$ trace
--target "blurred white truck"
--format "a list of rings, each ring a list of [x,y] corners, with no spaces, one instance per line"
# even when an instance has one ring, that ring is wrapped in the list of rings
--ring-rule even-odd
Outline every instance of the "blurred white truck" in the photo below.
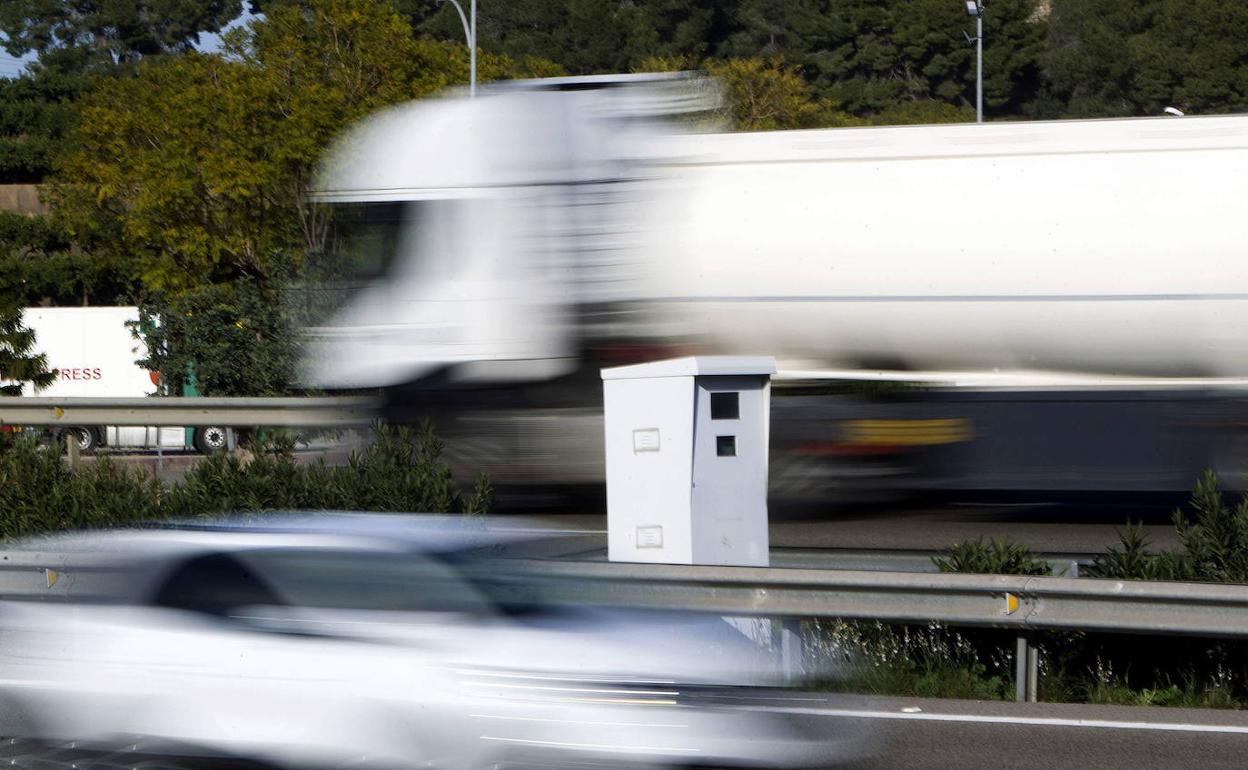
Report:
[[[44,397],[89,397],[108,398],[141,397],[157,394],[159,382],[157,374],[139,366],[136,362],[142,355],[141,342],[132,335],[131,325],[139,322],[138,308],[131,306],[117,307],[96,307],[26,308],[23,312],[24,324],[36,333],[36,350],[46,354],[48,367],[59,371],[55,383],[33,395],[28,386],[23,394]],[[70,426],[58,428],[57,434],[72,433],[81,452],[90,452],[101,446],[140,449],[168,448],[179,449],[191,447],[205,453],[228,447],[229,431],[222,426],[176,427],[133,426]]]

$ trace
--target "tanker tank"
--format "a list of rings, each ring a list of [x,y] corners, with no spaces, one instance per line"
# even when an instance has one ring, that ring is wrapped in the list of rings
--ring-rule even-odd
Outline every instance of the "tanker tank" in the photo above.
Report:
[[[724,133],[714,123],[720,93],[701,78],[680,74],[551,79],[487,87],[477,99],[443,98],[392,108],[350,130],[327,158],[313,199],[334,209],[337,266],[351,291],[334,315],[310,330],[304,380],[326,389],[382,389],[396,420],[432,416],[464,470],[486,470],[497,482],[601,484],[600,367],[694,354],[770,355],[779,361],[772,482],[820,496],[852,479],[874,477],[915,489],[1186,489],[1200,468],[1248,469],[1231,426],[1248,417],[1239,395],[1248,381],[1248,217],[1248,117],[1162,118]],[[905,397],[882,402],[844,385],[865,381],[895,384]],[[1099,427],[1100,444],[1082,438],[1081,429],[1112,412]],[[1105,402],[1149,404],[1118,410],[1089,405],[1088,392]],[[1072,447],[1085,447],[1088,463],[1071,466]]]

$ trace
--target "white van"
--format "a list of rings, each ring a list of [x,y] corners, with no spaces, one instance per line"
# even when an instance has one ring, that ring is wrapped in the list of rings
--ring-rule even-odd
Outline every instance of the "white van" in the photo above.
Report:
[[[23,395],[114,398],[150,396],[158,392],[158,376],[135,363],[143,356],[142,343],[133,336],[131,329],[140,320],[137,307],[96,307],[24,308],[23,323],[36,333],[35,349],[47,355],[48,368],[58,370],[58,377],[52,385],[33,395],[26,386]],[[77,438],[80,452],[90,452],[100,446],[123,448],[194,448],[205,453],[227,448],[231,441],[230,431],[222,426],[177,427],[75,426],[60,428],[58,432],[71,431]]]

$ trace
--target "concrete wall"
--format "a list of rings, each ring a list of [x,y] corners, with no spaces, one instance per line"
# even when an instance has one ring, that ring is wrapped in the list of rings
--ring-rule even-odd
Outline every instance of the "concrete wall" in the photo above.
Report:
[[[48,208],[39,199],[37,186],[28,184],[9,184],[0,186],[0,211],[31,215],[48,213]]]

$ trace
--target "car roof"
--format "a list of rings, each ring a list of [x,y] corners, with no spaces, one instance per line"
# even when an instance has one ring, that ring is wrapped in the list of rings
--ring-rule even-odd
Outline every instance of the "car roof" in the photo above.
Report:
[[[136,527],[44,535],[16,542],[8,547],[14,551],[80,552],[100,550],[108,552],[117,550],[154,551],[163,547],[170,551],[230,548],[318,545],[338,545],[436,554],[533,540],[541,536],[541,531],[526,531],[485,517],[429,514],[379,514],[282,512],[259,514],[239,514],[217,518],[164,522]]]
[[[540,539],[543,533],[479,516],[286,512],[231,516],[222,518],[164,523],[141,527],[56,534],[31,538],[9,545],[0,564],[0,596],[11,598],[69,598],[107,595],[130,594],[143,591],[175,565],[201,555],[275,549],[339,549],[408,554],[447,555],[500,547]]]

